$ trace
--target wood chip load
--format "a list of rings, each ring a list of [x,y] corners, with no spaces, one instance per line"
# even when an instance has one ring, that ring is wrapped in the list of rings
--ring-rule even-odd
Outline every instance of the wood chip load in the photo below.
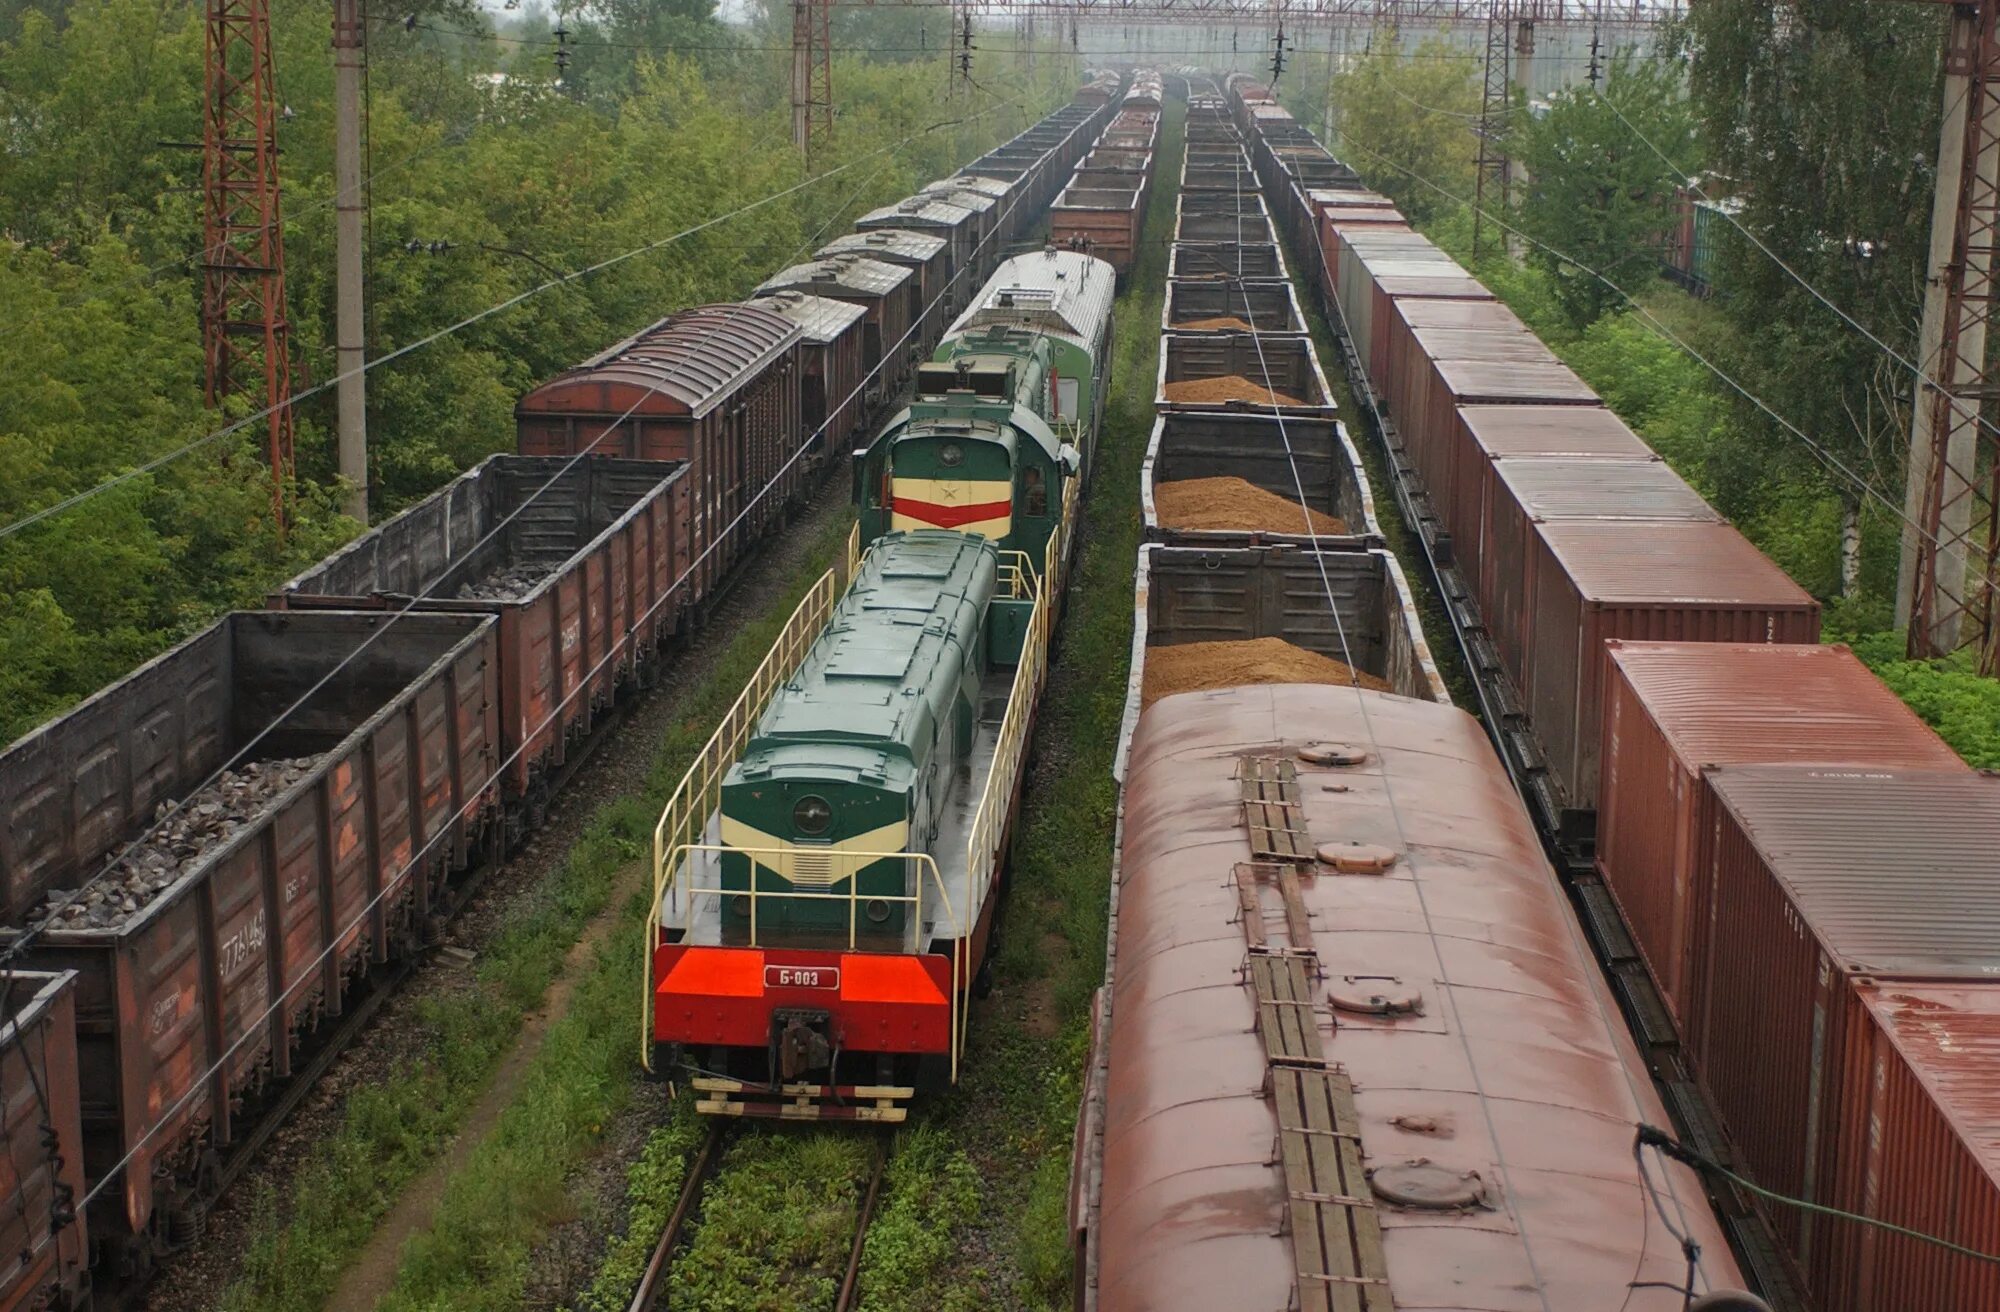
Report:
[[[1154,496],[1161,527],[1173,529],[1266,532],[1306,535],[1306,515],[1310,516],[1312,533],[1323,535],[1344,535],[1350,530],[1342,519],[1308,507],[1303,510],[1298,502],[1267,491],[1233,475],[1162,482],[1155,487]]]
[[[1162,698],[1180,693],[1252,685],[1305,683],[1361,686],[1375,691],[1394,692],[1390,684],[1380,677],[1352,669],[1343,662],[1306,650],[1277,637],[1238,641],[1206,642],[1151,648],[1146,652],[1142,692],[1142,708]]]
[[[1237,401],[1265,405],[1297,406],[1306,404],[1298,398],[1262,387],[1241,375],[1224,375],[1218,377],[1166,383],[1164,390],[1167,400],[1178,403],[1215,403]]]
[[[1181,329],[1199,331],[1231,330],[1240,331],[1254,331],[1254,325],[1240,318],[1229,316],[1217,316],[1189,321],[1178,322],[1175,326]]]

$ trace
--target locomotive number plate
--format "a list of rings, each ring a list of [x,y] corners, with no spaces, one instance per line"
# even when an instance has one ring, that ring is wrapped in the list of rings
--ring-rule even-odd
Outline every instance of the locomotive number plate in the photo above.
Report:
[[[838,967],[766,965],[764,969],[765,988],[785,987],[796,988],[838,989],[840,984],[840,971]]]

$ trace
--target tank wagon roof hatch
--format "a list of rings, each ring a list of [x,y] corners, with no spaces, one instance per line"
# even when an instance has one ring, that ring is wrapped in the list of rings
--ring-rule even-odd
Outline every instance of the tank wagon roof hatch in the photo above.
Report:
[[[519,410],[621,411],[627,407],[608,388],[639,388],[644,395],[632,413],[642,415],[682,410],[691,415],[703,414],[784,355],[801,338],[800,328],[785,317],[742,304],[720,304],[690,308],[669,316],[584,363],[557,376],[524,396]]]
[[[1851,972],[1907,978],[2000,978],[2000,895],[1994,883],[1995,854],[2000,852],[2000,779],[1964,771],[1890,769],[1833,765],[1714,768],[1706,776],[1716,795],[1829,951]]]
[[[867,254],[878,252],[921,261],[932,259],[945,249],[948,243],[945,238],[928,233],[907,229],[884,228],[844,235],[822,246],[816,254],[823,257],[845,253]]]
[[[753,299],[745,303],[782,316],[799,325],[806,340],[817,345],[823,345],[836,339],[867,314],[864,306],[817,296],[794,290],[784,290],[770,296]]]
[[[1115,274],[1108,263],[1083,254],[1050,250],[1004,260],[981,292],[981,299],[964,312],[948,331],[959,334],[971,328],[994,325],[1019,326],[1071,336],[1090,346],[1101,338],[1110,319],[1115,291]]]
[[[755,290],[759,298],[784,289],[802,286],[836,286],[862,292],[885,295],[906,284],[911,276],[908,268],[871,259],[855,253],[847,252],[793,266],[768,279]]]

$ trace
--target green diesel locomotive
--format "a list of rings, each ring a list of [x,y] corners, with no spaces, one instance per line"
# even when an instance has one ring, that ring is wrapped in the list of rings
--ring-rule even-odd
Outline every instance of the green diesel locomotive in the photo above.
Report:
[[[921,371],[918,396],[856,460],[862,553],[843,594],[830,575],[813,591],[666,809],[656,836],[647,1037],[653,1069],[688,1064],[701,1110],[720,1114],[900,1120],[915,1089],[955,1079],[968,1002],[988,948],[1054,616],[1066,573],[1076,499],[1102,413],[1114,276],[1108,264],[1073,252],[1049,252],[1006,260]]]

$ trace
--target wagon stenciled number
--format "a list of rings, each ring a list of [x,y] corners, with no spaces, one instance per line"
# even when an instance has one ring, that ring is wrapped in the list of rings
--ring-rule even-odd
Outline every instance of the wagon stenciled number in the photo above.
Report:
[[[840,971],[838,967],[821,967],[766,965],[764,973],[766,987],[838,989],[840,981]]]

